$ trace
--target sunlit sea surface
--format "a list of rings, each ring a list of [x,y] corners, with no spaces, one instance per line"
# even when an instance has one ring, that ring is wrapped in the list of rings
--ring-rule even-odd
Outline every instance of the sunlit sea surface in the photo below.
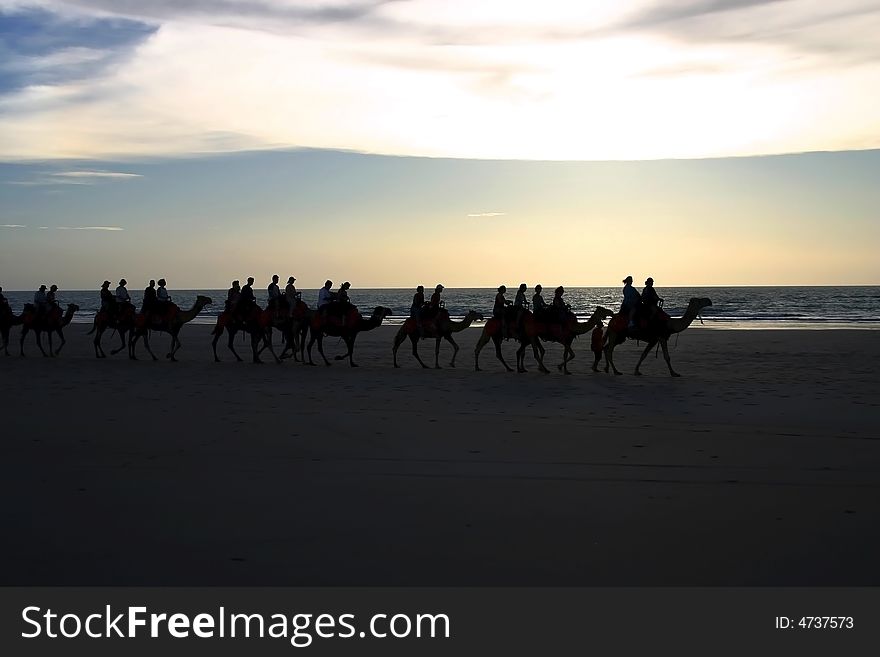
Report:
[[[681,315],[691,297],[709,297],[713,303],[702,315],[703,325],[698,320],[693,325],[707,328],[818,329],[841,328],[880,329],[880,286],[846,286],[839,287],[658,287],[658,292],[665,300],[665,309],[673,316]],[[377,305],[389,307],[394,312],[386,323],[399,325],[408,315],[414,289],[350,289],[351,300],[366,315]],[[565,298],[581,319],[587,317],[598,304],[617,311],[621,300],[621,287],[566,287]],[[442,296],[452,317],[461,317],[471,309],[490,317],[495,291],[491,288],[447,288]],[[214,301],[194,320],[193,324],[213,324],[222,309],[227,290],[168,290],[174,301],[183,308],[191,307],[197,294],[209,295]],[[97,290],[59,290],[58,299],[61,304],[75,303],[81,308],[74,318],[74,323],[91,323],[100,304]],[[33,292],[3,291],[16,313],[33,298]],[[302,290],[304,301],[314,306],[317,299],[317,289]],[[142,290],[129,286],[130,293],[139,307]],[[255,289],[257,299],[263,306],[267,296],[266,289]],[[545,285],[544,298],[549,303],[552,299],[554,285]],[[513,301],[517,285],[509,285],[507,297]],[[426,285],[426,295],[430,295],[433,287]],[[530,289],[528,295],[529,301],[534,291]]]

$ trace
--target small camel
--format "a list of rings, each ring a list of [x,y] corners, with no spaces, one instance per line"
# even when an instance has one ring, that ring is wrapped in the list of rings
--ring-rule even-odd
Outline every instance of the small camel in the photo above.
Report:
[[[626,318],[619,319],[620,315],[615,316],[610,323],[605,339],[604,353],[606,362],[605,369],[606,374],[610,367],[616,375],[620,375],[613,361],[613,352],[616,345],[622,343],[627,339],[634,339],[643,341],[647,343],[636,365],[634,375],[641,375],[640,366],[651,350],[659,342],[671,376],[676,377],[681,376],[672,367],[667,344],[670,336],[681,332],[688,328],[694,319],[698,317],[703,309],[712,305],[710,298],[696,298],[691,298],[683,316],[679,318],[670,318],[650,323],[645,329],[633,328],[627,328],[622,331],[615,326],[619,323],[625,322]]]
[[[191,309],[178,311],[170,320],[166,318],[155,318],[148,324],[145,314],[137,314],[136,319],[136,326],[131,339],[129,341],[129,358],[137,361],[136,352],[137,341],[143,336],[145,347],[154,361],[158,359],[151,349],[149,342],[149,331],[156,331],[169,333],[172,339],[169,353],[165,354],[167,359],[176,362],[175,354],[181,346],[178,335],[183,326],[194,319],[204,307],[212,303],[211,297],[199,295]]]
[[[353,361],[353,354],[355,339],[360,332],[372,330],[381,325],[384,319],[392,314],[392,310],[382,306],[377,306],[369,318],[365,318],[353,308],[346,316],[344,322],[328,317],[324,312],[316,312],[311,321],[308,348],[309,365],[315,365],[311,355],[313,343],[317,342],[318,350],[326,365],[331,365],[324,354],[323,345],[323,336],[341,337],[347,346],[347,354],[335,356],[335,360],[342,360],[348,357],[351,368],[359,366]]]
[[[436,340],[435,347],[435,368],[440,370],[439,355],[441,340],[445,339],[452,345],[454,350],[449,366],[455,368],[455,362],[459,347],[451,335],[470,327],[474,321],[483,321],[483,315],[474,311],[469,311],[462,321],[454,321],[450,319],[448,311],[440,309],[437,316],[431,321],[423,321],[421,331],[415,318],[409,318],[403,323],[395,337],[392,349],[394,367],[398,369],[397,353],[400,346],[408,337],[412,344],[412,354],[423,368],[429,367],[421,359],[418,352],[418,340],[432,338]]]
[[[63,334],[63,330],[71,321],[74,314],[79,310],[79,305],[70,303],[62,317],[59,307],[52,308],[44,315],[38,315],[35,308],[32,304],[27,304],[22,315],[22,328],[20,340],[20,356],[25,357],[24,344],[27,333],[32,330],[35,334],[37,345],[44,357],[59,355],[66,341]],[[41,338],[43,332],[48,333],[49,349],[49,355],[43,348]],[[52,337],[55,332],[62,341],[57,350],[53,351]]]

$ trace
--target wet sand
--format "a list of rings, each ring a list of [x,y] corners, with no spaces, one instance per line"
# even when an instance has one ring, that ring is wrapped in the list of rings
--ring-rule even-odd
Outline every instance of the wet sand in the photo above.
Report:
[[[0,462],[2,584],[517,585],[880,585],[880,458],[880,333],[868,331],[686,331],[671,356],[681,379],[669,378],[663,361],[648,357],[641,378],[630,375],[638,354],[636,345],[620,347],[615,361],[625,376],[592,374],[588,339],[576,342],[572,376],[538,374],[528,355],[529,374],[506,374],[488,346],[480,358],[484,372],[473,372],[472,349],[480,331],[463,332],[457,369],[421,370],[404,344],[398,371],[391,367],[390,344],[396,328],[384,327],[358,338],[358,368],[238,363],[222,347],[220,365],[212,362],[208,327],[186,326],[178,363],[126,360],[124,354],[96,361],[84,325],[73,325],[61,358],[43,359],[29,340],[27,359],[0,357],[3,458]],[[433,343],[421,343],[422,358],[433,363]],[[558,363],[562,350],[550,346],[547,362]],[[164,353],[168,338],[155,337],[156,354]],[[341,353],[342,345],[328,339],[327,354]],[[441,363],[446,367],[451,349],[443,345]],[[513,342],[504,351],[513,365]]]

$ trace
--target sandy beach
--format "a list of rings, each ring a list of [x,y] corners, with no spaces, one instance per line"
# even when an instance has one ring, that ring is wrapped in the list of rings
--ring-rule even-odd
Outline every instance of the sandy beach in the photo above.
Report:
[[[212,362],[208,326],[186,326],[178,362],[129,361],[124,354],[96,361],[85,325],[71,325],[61,358],[42,358],[30,338],[27,358],[0,357],[0,407],[3,417],[2,504],[2,584],[277,585],[879,585],[880,536],[880,333],[869,331],[781,331],[687,330],[671,354],[681,379],[670,379],[662,360],[649,356],[640,379],[631,375],[639,350],[628,343],[615,354],[623,376],[590,373],[589,340],[576,341],[572,376],[538,374],[528,355],[529,374],[506,374],[489,346],[481,355],[482,372],[474,372],[472,352],[479,330],[463,331],[457,369],[448,368],[449,346],[441,347],[441,370],[422,370],[403,345],[398,370],[391,368],[392,326],[358,337],[355,369],[340,361],[331,367],[236,363],[223,346],[219,365]],[[422,358],[433,363],[433,342],[421,343]],[[561,349],[549,345],[547,364],[560,361]],[[169,338],[156,336],[155,352],[163,355]],[[328,355],[343,351],[335,339],[326,340]],[[505,355],[513,366],[514,343],[505,344]]]

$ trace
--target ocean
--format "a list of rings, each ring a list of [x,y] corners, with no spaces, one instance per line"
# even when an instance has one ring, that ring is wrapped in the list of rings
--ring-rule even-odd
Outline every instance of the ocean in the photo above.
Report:
[[[843,286],[775,287],[751,286],[747,287],[681,287],[657,288],[670,315],[681,315],[691,297],[709,297],[714,304],[702,314],[703,324],[697,321],[691,326],[709,328],[815,329],[844,328],[880,329],[880,286]],[[351,288],[350,299],[366,315],[377,305],[389,307],[394,311],[387,324],[400,324],[408,315],[414,288]],[[598,304],[616,311],[621,301],[621,287],[566,287],[565,298],[577,315],[585,319]],[[492,288],[447,288],[442,296],[452,317],[461,317],[471,309],[490,316],[496,290]],[[223,308],[226,289],[184,290],[169,289],[174,301],[184,308],[190,307],[199,293],[208,296],[215,301],[194,320],[194,324],[213,324]],[[74,323],[91,323],[100,305],[98,290],[59,290],[58,299],[61,304],[75,303],[81,308],[74,318]],[[3,291],[16,313],[33,298],[33,292]],[[303,299],[312,306],[316,303],[318,290],[302,289]],[[142,291],[130,285],[130,293],[139,306]],[[267,292],[259,289],[254,291],[261,305],[265,304]],[[549,304],[553,296],[552,286],[547,285],[543,296]],[[513,301],[517,286],[509,286],[507,297]],[[430,295],[432,288],[427,285],[426,294]],[[528,298],[534,293],[530,288]]]

